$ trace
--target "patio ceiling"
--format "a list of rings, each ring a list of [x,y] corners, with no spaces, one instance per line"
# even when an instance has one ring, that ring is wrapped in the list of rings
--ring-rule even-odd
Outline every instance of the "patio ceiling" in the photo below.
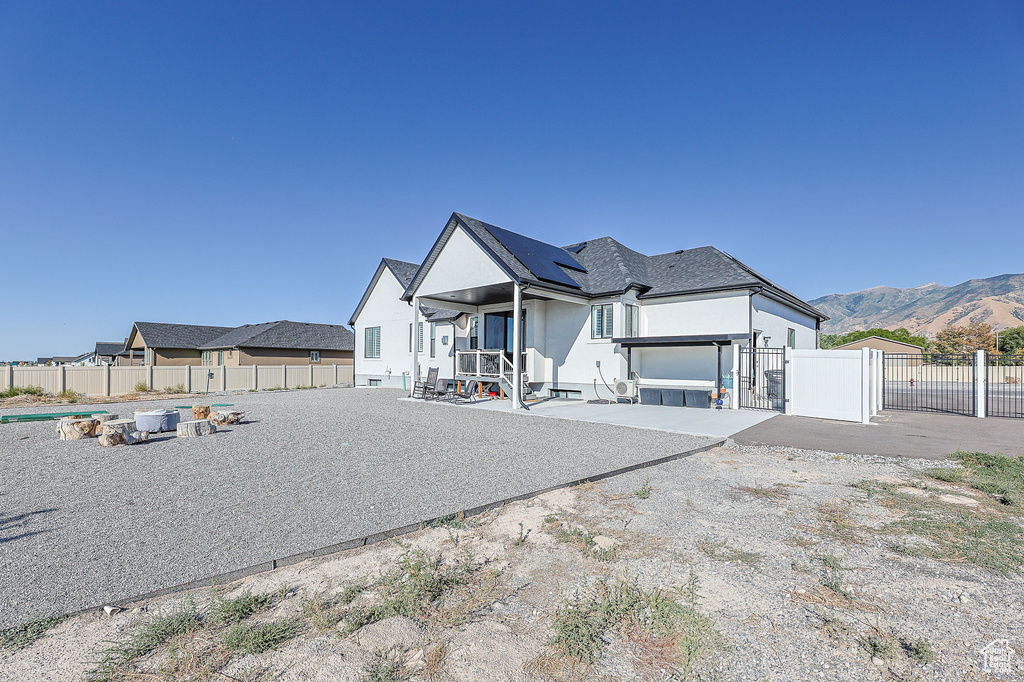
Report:
[[[419,301],[443,307],[447,304],[482,306],[504,303],[512,304],[513,299],[513,289],[515,285],[511,282],[501,283],[459,290],[419,295]],[[552,299],[567,300],[584,304],[586,300],[575,301],[575,297],[572,298],[532,287],[528,287],[523,290],[523,300],[548,300]]]

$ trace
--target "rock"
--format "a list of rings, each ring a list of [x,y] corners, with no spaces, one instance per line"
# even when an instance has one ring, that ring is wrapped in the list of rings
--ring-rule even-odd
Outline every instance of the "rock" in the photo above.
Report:
[[[618,541],[612,538],[603,535],[599,535],[593,538],[595,545],[604,550],[612,550],[618,543]]]
[[[872,656],[871,661],[874,665],[879,666],[883,665],[884,661],[880,658],[877,656]]]
[[[56,432],[61,440],[75,440],[95,437],[100,421],[90,418],[63,418],[59,422],[56,428]]]
[[[969,595],[965,592],[962,592],[959,596],[958,598],[960,603],[966,603],[970,601]]]
[[[99,444],[104,447],[111,447],[121,445],[132,445],[148,441],[148,432],[131,431],[126,433],[119,431],[113,431],[109,433],[105,433],[99,437]]]
[[[397,647],[404,649],[409,649],[420,643],[426,636],[425,628],[414,620],[403,616],[394,616],[363,627],[352,635],[352,640],[360,646],[372,651]]]
[[[218,410],[220,411],[211,412],[209,416],[209,420],[220,426],[240,423],[245,414],[242,412],[230,410]]]
[[[209,435],[216,432],[217,426],[208,419],[190,420],[189,421],[179,422],[176,428],[177,437],[199,437]]]

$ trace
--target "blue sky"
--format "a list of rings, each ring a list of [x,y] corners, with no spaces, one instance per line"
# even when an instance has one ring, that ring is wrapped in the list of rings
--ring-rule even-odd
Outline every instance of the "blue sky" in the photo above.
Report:
[[[134,319],[227,325],[283,319],[345,324],[381,256],[420,261],[454,210],[558,245],[608,235],[649,254],[712,243],[805,298],[881,285],[950,284],[1024,269],[1024,6],[1020,3],[704,3],[276,3],[54,3],[17,0],[0,4],[0,235],[3,258],[0,360],[75,353],[126,336]]]

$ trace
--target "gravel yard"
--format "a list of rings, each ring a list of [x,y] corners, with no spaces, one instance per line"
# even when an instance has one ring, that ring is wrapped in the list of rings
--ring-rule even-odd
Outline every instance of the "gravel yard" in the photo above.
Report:
[[[101,448],[96,440],[58,441],[54,422],[0,424],[0,552],[0,628],[39,616],[104,604],[383,531],[707,445],[712,439],[582,422],[524,418],[517,415],[398,400],[401,393],[393,390],[328,389],[181,397],[172,400],[95,406],[129,418],[135,410],[182,404],[232,403],[246,414],[246,422],[205,438],[179,439],[160,433],[143,445]],[[73,410],[69,408],[8,410],[3,413]]]
[[[974,681],[1021,679],[1019,655],[1005,674],[983,674],[981,649],[1002,638],[1018,651],[1024,650],[1021,509],[955,480],[964,470],[954,464],[729,444],[680,460],[516,502],[471,518],[409,533],[398,543],[382,543],[252,576],[224,586],[157,598],[110,617],[92,612],[64,621],[18,651],[0,651],[0,677],[27,681],[80,680],[114,646],[100,679],[295,681],[411,680],[416,681],[684,680]],[[933,520],[1016,528],[1010,541],[994,535],[946,551],[961,538],[900,523],[922,513]],[[169,618],[179,625],[146,650],[124,646],[159,628],[168,633]],[[260,646],[246,646],[245,634],[261,633]],[[224,623],[223,613],[235,614],[240,624]],[[1007,572],[979,566],[988,560]]]

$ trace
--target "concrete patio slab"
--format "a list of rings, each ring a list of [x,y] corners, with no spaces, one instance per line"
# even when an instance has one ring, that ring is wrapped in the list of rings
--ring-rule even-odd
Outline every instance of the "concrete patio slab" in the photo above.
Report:
[[[530,410],[520,410],[519,414],[652,429],[676,433],[714,437],[728,437],[778,416],[775,412],[750,410],[704,409],[621,403],[615,404],[593,404],[578,400],[552,399],[530,405]],[[511,402],[507,400],[485,400],[465,405],[477,409],[511,411]]]

